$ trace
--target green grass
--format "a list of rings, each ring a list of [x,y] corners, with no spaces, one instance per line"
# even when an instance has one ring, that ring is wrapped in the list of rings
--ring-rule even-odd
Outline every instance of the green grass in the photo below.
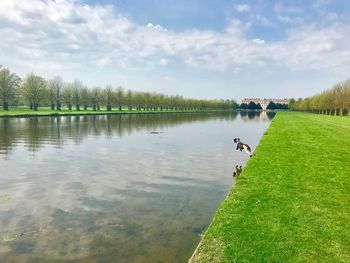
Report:
[[[179,111],[161,110],[163,111],[157,110],[158,111],[151,110],[141,111],[124,109],[121,111],[114,109],[111,111],[107,111],[106,109],[102,109],[98,111],[93,111],[92,109],[76,111],[77,110],[69,110],[64,108],[60,111],[56,110],[52,110],[49,108],[42,107],[35,111],[25,107],[19,107],[17,108],[10,108],[7,112],[0,108],[0,117],[16,117],[37,116],[41,116],[72,115],[85,115],[120,114],[127,114],[134,113],[132,114],[143,113],[169,113],[192,112],[203,112],[205,111]],[[212,111],[219,111],[217,110],[206,110],[205,112]]]
[[[350,118],[300,113],[280,112],[275,117],[256,150],[255,156],[251,158],[228,197],[221,205],[204,236],[195,256],[193,262],[332,262],[350,262]]]

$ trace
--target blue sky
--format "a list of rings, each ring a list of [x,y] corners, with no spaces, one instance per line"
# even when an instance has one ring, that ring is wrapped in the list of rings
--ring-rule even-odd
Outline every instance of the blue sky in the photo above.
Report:
[[[0,63],[23,76],[33,71],[49,79],[59,74],[67,81],[79,79],[89,86],[121,85],[127,89],[161,92],[199,98],[231,98],[239,100],[245,97],[306,97],[330,87],[337,82],[350,77],[350,1],[317,0],[313,1],[269,1],[259,0],[255,1],[165,0],[114,0],[28,0],[24,2],[12,0],[0,0]]]

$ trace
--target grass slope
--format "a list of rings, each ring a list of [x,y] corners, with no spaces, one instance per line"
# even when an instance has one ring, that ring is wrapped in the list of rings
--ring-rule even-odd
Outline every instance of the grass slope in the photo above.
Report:
[[[279,112],[263,137],[253,157],[248,163],[228,197],[221,205],[203,239],[192,262],[350,262],[350,118],[298,113]]]
[[[61,111],[53,110],[43,107],[38,109],[38,111],[31,110],[28,108],[12,108],[7,111],[0,109],[0,117],[18,117],[41,116],[55,116],[60,115],[58,116],[71,115],[104,115],[109,114],[128,114],[132,113],[132,114],[155,113],[171,113],[194,112],[200,112],[219,111],[223,110],[217,110],[195,111],[179,111],[161,110],[163,111],[157,110],[158,111],[150,110],[146,111],[142,110],[142,111],[124,109],[121,111],[114,109],[111,111],[107,111],[104,109],[97,111],[93,111],[92,109],[86,110],[82,110],[78,111],[74,110],[62,109]]]

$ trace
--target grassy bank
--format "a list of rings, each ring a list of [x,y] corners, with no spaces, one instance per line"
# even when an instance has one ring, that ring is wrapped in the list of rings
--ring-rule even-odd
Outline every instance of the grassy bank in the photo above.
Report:
[[[284,112],[279,112],[259,144],[254,156],[248,163],[228,197],[220,206],[199,247],[192,262],[350,262],[350,119],[345,117],[323,116],[312,114]]]
[[[0,109],[0,117],[20,117],[43,116],[52,116],[87,115],[98,115],[129,114],[133,114],[156,113],[173,113],[196,112],[205,112],[220,111],[224,110],[208,110],[184,111],[186,110],[181,111],[177,110],[178,111],[168,110],[156,110],[158,111],[150,110],[140,110],[142,111],[124,109],[121,111],[114,109],[112,111],[108,111],[105,109],[95,111],[91,109],[87,110],[79,110],[81,111],[73,110],[63,109],[59,111],[57,110],[52,110],[49,108],[39,108],[37,111],[31,110],[28,108],[12,108],[7,111]]]

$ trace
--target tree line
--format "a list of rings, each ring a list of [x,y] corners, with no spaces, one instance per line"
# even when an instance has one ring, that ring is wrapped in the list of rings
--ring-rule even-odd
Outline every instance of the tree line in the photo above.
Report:
[[[216,100],[188,99],[178,95],[171,96],[159,93],[125,90],[120,86],[116,88],[110,85],[103,88],[97,87],[89,88],[77,79],[70,83],[65,83],[61,77],[57,77],[47,80],[40,76],[33,73],[28,74],[23,80],[16,74],[12,72],[7,68],[0,68],[0,100],[3,110],[9,110],[10,106],[21,106],[26,105],[32,110],[38,110],[39,107],[49,107],[53,110],[61,110],[63,106],[69,110],[74,110],[78,111],[91,109],[95,111],[99,111],[103,108],[110,112],[114,108],[120,111],[125,109],[132,110],[155,110],[184,110],[235,109],[237,104],[234,100]]]
[[[346,114],[350,115],[350,79],[338,83],[331,88],[313,96],[304,99],[300,98],[298,100],[292,99],[289,102],[291,110],[312,112],[314,113],[332,115],[340,115],[342,116]]]
[[[240,109],[245,110],[261,110],[263,109],[260,103],[256,103],[252,101],[250,101],[249,104],[243,103],[242,102],[239,106]],[[288,109],[288,105],[287,104],[275,103],[272,101],[270,101],[266,108],[268,110],[286,110]]]
[[[289,109],[288,104],[275,103],[272,101],[270,101],[266,108],[268,110],[287,110]]]
[[[262,107],[260,103],[256,103],[258,104],[254,103],[256,102],[250,101],[249,104],[243,103],[240,104],[239,108],[242,110],[262,110]]]

